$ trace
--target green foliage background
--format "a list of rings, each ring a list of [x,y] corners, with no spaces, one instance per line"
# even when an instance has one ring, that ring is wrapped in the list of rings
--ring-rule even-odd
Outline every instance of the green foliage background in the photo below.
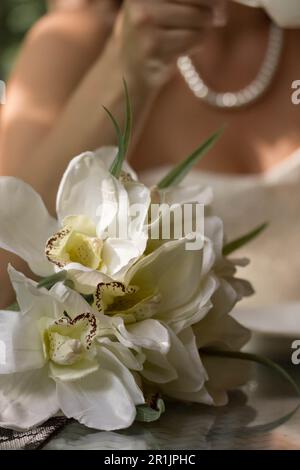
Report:
[[[0,79],[5,79],[10,71],[19,49],[21,43],[26,33],[38,18],[46,12],[46,0],[0,0]]]

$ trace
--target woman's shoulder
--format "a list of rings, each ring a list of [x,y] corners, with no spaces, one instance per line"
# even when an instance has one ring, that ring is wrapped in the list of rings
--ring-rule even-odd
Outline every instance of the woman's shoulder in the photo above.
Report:
[[[55,10],[51,11],[37,21],[27,35],[15,66],[12,78],[30,84],[31,89],[34,86],[39,95],[51,81],[52,94],[54,85],[53,81],[58,81],[65,84],[66,90],[71,90],[100,55],[110,34],[112,25],[108,26],[108,21],[105,15],[95,15],[90,8],[72,10]],[[57,83],[56,88],[61,89]]]
[[[56,9],[52,10],[37,21],[28,34],[26,39],[26,43],[33,43],[42,41],[47,43],[51,41],[56,43],[61,42],[76,41],[79,47],[100,48],[102,40],[106,39],[111,30],[113,23],[113,19],[106,16],[100,9],[96,15],[94,9],[90,8],[73,9],[75,10]]]

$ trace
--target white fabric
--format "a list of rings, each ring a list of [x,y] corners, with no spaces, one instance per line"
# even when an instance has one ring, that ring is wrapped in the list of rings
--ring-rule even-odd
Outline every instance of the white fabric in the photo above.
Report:
[[[264,8],[271,18],[280,26],[284,28],[295,28],[300,27],[300,0],[233,0],[239,3],[252,7],[257,7]]]
[[[244,278],[251,281],[256,291],[255,295],[242,301],[241,305],[262,306],[300,301],[300,245],[299,241],[300,233],[300,150],[263,175],[231,176],[199,171],[192,172],[186,179],[184,184],[188,186],[192,184],[202,183],[211,187],[214,192],[214,201],[212,205],[215,214],[223,218],[225,223],[225,232],[229,241],[246,233],[260,224],[266,222],[270,223],[268,229],[255,240],[234,254],[235,257],[247,257],[251,261],[248,266],[240,269],[240,275]],[[144,174],[140,176],[144,182],[153,184],[161,179],[170,168],[161,168]]]

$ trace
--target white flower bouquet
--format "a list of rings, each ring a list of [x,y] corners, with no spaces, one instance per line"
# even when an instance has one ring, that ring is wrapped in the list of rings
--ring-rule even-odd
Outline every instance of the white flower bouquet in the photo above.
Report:
[[[175,202],[177,212],[188,205],[192,209],[184,216],[192,228],[197,214],[195,207],[209,207],[211,193],[207,188],[185,187],[181,183],[187,172],[211,146],[219,135],[213,136],[153,188],[143,186],[125,160],[131,130],[131,110],[127,92],[127,125],[123,135],[114,119],[119,139],[119,148],[103,148],[96,152],[86,152],[71,161],[62,179],[57,196],[57,220],[49,215],[40,197],[26,183],[10,177],[0,177],[0,246],[22,257],[41,281],[35,283],[9,265],[8,272],[16,294],[16,305],[0,313],[0,426],[17,430],[26,430],[44,422],[59,412],[89,427],[104,430],[114,430],[129,427],[135,419],[149,421],[158,419],[165,409],[164,400],[168,398],[217,406],[227,404],[227,391],[247,381],[247,370],[235,362],[234,367],[228,362],[248,341],[250,333],[229,315],[236,302],[253,291],[249,283],[236,278],[236,263],[226,258],[233,250],[259,233],[261,227],[249,235],[224,246],[223,225],[220,219],[206,213],[197,229],[175,236],[182,227],[182,219],[170,216]],[[161,235],[164,216],[168,219],[172,234],[166,239]],[[153,215],[152,205],[162,204],[164,208]]]

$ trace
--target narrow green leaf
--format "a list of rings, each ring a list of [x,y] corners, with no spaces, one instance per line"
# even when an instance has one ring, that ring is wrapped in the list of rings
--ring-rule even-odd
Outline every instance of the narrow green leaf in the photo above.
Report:
[[[87,295],[81,294],[83,298],[87,301],[88,304],[93,305],[94,301],[94,296],[93,294],[89,295]]]
[[[231,242],[230,242],[223,247],[223,255],[226,256],[230,255],[233,252],[237,250],[253,240],[257,237],[268,227],[268,223],[264,223],[249,233]]]
[[[125,123],[124,142],[124,147],[125,155],[126,155],[130,144],[132,132],[133,120],[133,116],[132,107],[129,94],[128,87],[126,81],[127,80],[123,80],[125,92],[126,104],[126,119]]]
[[[118,152],[116,157],[111,166],[110,170],[111,174],[117,178],[119,178],[121,173],[123,164],[126,157],[130,142],[131,138],[133,117],[132,108],[127,84],[125,80],[123,80],[124,87],[125,93],[126,106],[125,123],[125,129],[123,134],[119,125],[116,120],[112,114],[108,109],[104,107],[105,110],[109,116],[115,128],[118,140]]]
[[[262,365],[275,372],[290,384],[300,399],[300,388],[296,382],[284,368],[268,358],[255,354],[248,353],[240,351],[239,352],[233,351],[228,351],[214,350],[209,348],[207,349],[201,349],[199,354],[204,354],[210,356],[251,362]],[[269,423],[243,428],[238,430],[238,436],[243,434],[247,435],[260,432],[261,433],[267,432],[285,423],[297,413],[300,408],[300,403],[293,410],[280,418]]]
[[[153,422],[158,420],[165,411],[165,406],[164,401],[160,398],[159,398],[156,403],[157,409],[155,409],[146,404],[145,405],[141,405],[136,407],[136,421],[143,422]]]
[[[52,287],[58,282],[63,281],[66,279],[66,275],[67,275],[66,271],[63,270],[56,273],[49,277],[43,279],[39,281],[38,286],[38,288],[45,288],[49,290]]]
[[[105,107],[103,107],[106,112],[111,120],[115,129],[117,137],[118,143],[118,152],[110,168],[110,173],[117,178],[118,178],[121,172],[123,162],[124,158],[124,136],[123,136],[120,128],[119,125],[114,117],[110,111]]]
[[[214,145],[223,133],[223,128],[221,130],[215,133],[211,136],[199,147],[186,159],[174,168],[158,183],[157,187],[160,189],[165,189],[171,186],[178,185],[185,177],[188,173],[207,153]]]
[[[4,311],[10,311],[19,312],[20,310],[20,308],[17,302],[14,303],[8,307],[4,309],[6,310]]]

